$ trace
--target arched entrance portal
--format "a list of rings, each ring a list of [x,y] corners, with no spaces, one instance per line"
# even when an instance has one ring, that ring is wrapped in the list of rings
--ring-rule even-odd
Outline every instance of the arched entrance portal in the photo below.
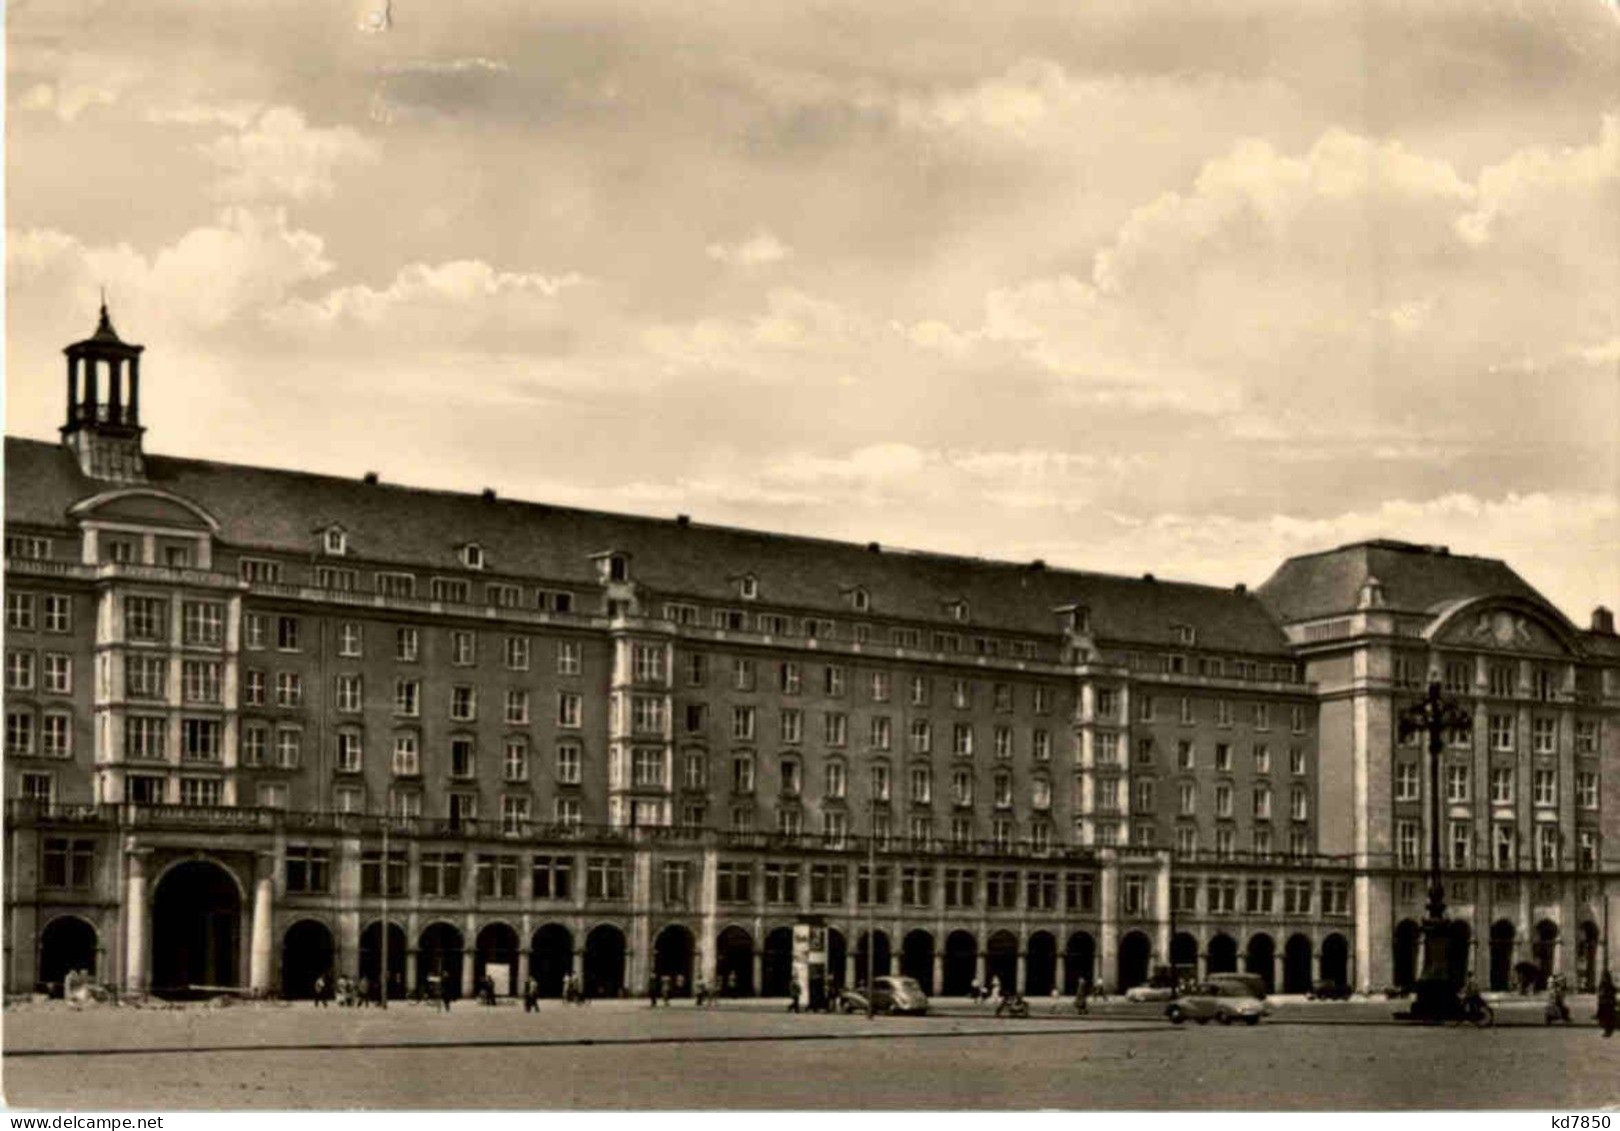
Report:
[[[1119,945],[1118,962],[1118,991],[1122,992],[1147,981],[1149,976],[1151,944],[1147,936],[1139,931],[1131,931],[1122,938]]]
[[[1207,952],[1207,972],[1211,974],[1220,973],[1237,973],[1237,958],[1238,954],[1236,941],[1228,935],[1218,933],[1210,939]]]
[[[1394,984],[1401,989],[1409,989],[1415,984],[1418,966],[1418,959],[1421,937],[1419,925],[1414,921],[1408,919],[1400,922],[1394,932],[1392,963],[1392,973]]]
[[[516,930],[504,922],[496,922],[487,925],[480,931],[476,939],[475,968],[474,974],[477,984],[481,985],[487,974],[495,980],[495,994],[502,996],[511,996],[517,993],[519,939]]]
[[[1309,938],[1297,933],[1287,939],[1284,950],[1284,968],[1283,993],[1302,994],[1312,991],[1312,950]]]
[[[891,971],[891,944],[886,932],[879,930],[872,933],[872,941],[869,954],[868,947],[868,934],[864,932],[857,936],[856,969],[857,984],[867,983],[869,969],[872,977],[887,976]]]
[[[1172,937],[1170,947],[1170,960],[1179,980],[1183,981],[1196,978],[1197,970],[1198,945],[1195,937],[1191,933],[1179,932]]]
[[[1097,975],[1095,964],[1096,947],[1094,937],[1083,930],[1070,935],[1066,948],[1065,993],[1072,994],[1076,992],[1080,979],[1084,978],[1094,986]]]
[[[67,975],[74,971],[83,971],[94,976],[97,968],[97,937],[94,928],[86,921],[76,916],[60,916],[47,924],[40,937],[39,980],[53,996],[61,991]]]
[[[1321,979],[1341,986],[1350,987],[1351,983],[1349,943],[1345,936],[1336,932],[1325,937],[1321,945]]]
[[[1246,954],[1245,969],[1247,973],[1259,975],[1262,979],[1267,993],[1275,993],[1275,943],[1269,934],[1259,933],[1251,937]]]
[[[933,985],[934,938],[928,931],[919,929],[908,933],[903,940],[901,958],[901,973],[916,980],[924,991],[931,994],[938,991]]]
[[[1513,987],[1513,953],[1516,935],[1514,923],[1504,919],[1496,921],[1490,928],[1489,988],[1496,991],[1507,991]]]
[[[838,929],[829,928],[827,934],[829,992],[846,986],[846,980],[849,951],[846,937]]]
[[[446,982],[449,986],[452,999],[461,997],[461,981],[464,943],[462,933],[452,925],[440,922],[428,926],[421,934],[418,947],[418,989],[427,996],[443,995]],[[392,966],[393,933],[390,929],[390,962]]]
[[[152,992],[171,995],[241,985],[240,949],[242,898],[235,879],[220,865],[210,860],[190,860],[173,867],[159,879],[153,900],[152,925]]]
[[[1056,938],[1046,931],[1037,931],[1031,935],[1026,946],[1026,993],[1031,996],[1049,996],[1056,983]]]
[[[693,981],[693,961],[695,945],[692,933],[684,925],[670,924],[660,931],[654,943],[654,972],[659,978],[670,977],[673,995],[683,997],[689,995]]]
[[[403,997],[406,991],[404,979],[406,967],[407,937],[403,928],[398,923],[390,923],[387,934],[387,967],[389,972],[390,998]],[[382,927],[380,922],[372,922],[361,933],[359,944],[359,971],[373,988],[378,985],[382,958]],[[458,964],[455,975],[455,985],[459,987],[460,973]],[[459,964],[459,943],[457,960]]]
[[[768,997],[788,997],[792,977],[793,933],[791,927],[780,927],[770,931],[766,937],[761,960],[761,995]]]
[[[1597,986],[1600,931],[1596,922],[1586,921],[1580,924],[1578,930],[1577,973],[1576,988],[1579,993],[1594,992]]]
[[[1451,923],[1446,946],[1447,977],[1452,985],[1460,989],[1466,982],[1468,973],[1472,968],[1472,931],[1469,923],[1461,920],[1455,920]]]
[[[573,942],[571,933],[560,924],[547,924],[536,931],[531,942],[531,975],[538,984],[541,997],[559,998],[563,995],[564,981],[573,969]]]
[[[718,936],[716,953],[717,991],[727,996],[752,996],[754,992],[753,975],[753,941],[751,935],[742,927],[730,926]]]
[[[624,934],[618,927],[603,923],[592,930],[586,940],[583,967],[583,978],[587,993],[593,997],[604,998],[620,997],[624,988],[626,943]]]
[[[986,978],[998,980],[1003,992],[1009,992],[1016,988],[1018,944],[1016,936],[1005,930],[993,933],[986,943]]]
[[[965,996],[970,992],[976,975],[978,945],[973,935],[965,930],[952,931],[947,937],[945,945],[942,993],[946,996]]]
[[[1551,920],[1542,920],[1536,925],[1533,953],[1536,970],[1534,987],[1536,991],[1544,991],[1550,978],[1555,971],[1556,954],[1559,943],[1559,927]]]
[[[334,975],[335,945],[330,929],[321,921],[305,919],[292,924],[284,934],[281,964],[281,996],[289,1000],[313,998],[315,978],[325,976],[328,986],[332,986]]]

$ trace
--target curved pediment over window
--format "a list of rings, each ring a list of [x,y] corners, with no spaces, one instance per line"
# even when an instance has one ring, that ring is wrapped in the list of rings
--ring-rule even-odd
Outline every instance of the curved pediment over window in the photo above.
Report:
[[[1424,635],[1437,646],[1540,655],[1571,655],[1583,652],[1578,633],[1555,609],[1521,598],[1487,597],[1456,602],[1441,610]]]
[[[202,507],[188,499],[159,489],[147,487],[128,487],[101,493],[74,504],[69,510],[69,515],[77,519],[189,530],[205,529],[212,534],[218,534],[220,527],[218,521]]]

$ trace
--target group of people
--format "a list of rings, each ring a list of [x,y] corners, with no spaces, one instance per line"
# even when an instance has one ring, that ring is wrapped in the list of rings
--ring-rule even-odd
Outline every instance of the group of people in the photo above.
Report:
[[[371,980],[364,975],[354,979],[342,974],[331,977],[323,974],[317,976],[313,984],[314,1005],[324,1008],[329,1007],[335,1001],[340,1007],[368,1007],[373,1004],[376,994]]]
[[[670,1006],[672,996],[685,996],[686,982],[684,975],[659,975],[655,973],[649,976],[647,990],[649,1005],[656,1008],[661,1002],[666,1008]]]

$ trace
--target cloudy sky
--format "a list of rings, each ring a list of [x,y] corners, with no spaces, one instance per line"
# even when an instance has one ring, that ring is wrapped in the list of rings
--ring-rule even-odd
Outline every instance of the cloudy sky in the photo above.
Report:
[[[1577,619],[1620,598],[1620,21],[1614,0],[1264,0],[1095,2],[944,0],[392,0],[264,0],[12,0],[7,27],[7,430],[47,438],[62,419],[60,346],[89,332],[104,283],[121,333],[148,346],[144,413],[154,451],[435,485],[846,538],[1220,583],[1261,582],[1282,557],[1381,534],[1507,558]]]

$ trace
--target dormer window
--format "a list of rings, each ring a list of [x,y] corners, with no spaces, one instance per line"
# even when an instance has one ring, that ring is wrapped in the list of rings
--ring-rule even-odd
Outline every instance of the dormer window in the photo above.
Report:
[[[964,598],[950,603],[947,607],[950,615],[955,620],[961,622],[967,621],[969,617],[969,604]]]
[[[1062,618],[1062,622],[1070,633],[1082,636],[1090,636],[1092,631],[1090,607],[1083,605],[1063,606],[1055,610]]]
[[[343,556],[347,551],[347,533],[342,527],[334,525],[326,528],[323,532],[323,548],[326,555]]]
[[[1185,646],[1194,646],[1196,642],[1196,631],[1193,625],[1178,624],[1174,626],[1178,644]]]
[[[483,547],[476,543],[468,543],[460,547],[460,558],[463,565],[468,569],[479,570],[485,569],[486,557]]]
[[[754,575],[750,574],[741,577],[738,582],[740,597],[745,600],[755,600],[758,595],[758,580]]]
[[[630,580],[629,567],[629,554],[619,551],[606,551],[591,555],[596,564],[600,580],[605,583],[625,583]]]
[[[849,592],[849,598],[853,608],[857,611],[864,612],[870,610],[870,598],[868,592],[862,587],[856,587]]]

